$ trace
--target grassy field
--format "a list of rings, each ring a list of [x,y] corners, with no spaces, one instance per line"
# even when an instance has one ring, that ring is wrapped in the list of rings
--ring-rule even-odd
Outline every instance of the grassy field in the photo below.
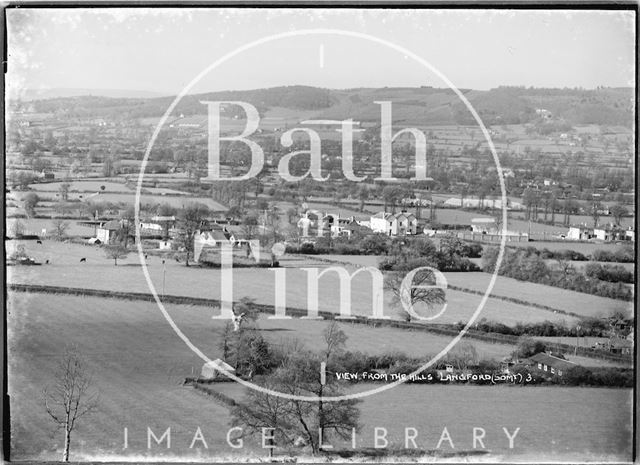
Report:
[[[362,421],[367,426],[363,434],[371,441],[373,437],[371,424],[388,428],[390,442],[402,442],[405,425],[396,413],[412,405],[412,425],[421,432],[420,441],[428,445],[437,443],[443,427],[447,427],[457,449],[467,450],[473,447],[471,431],[473,427],[485,427],[487,436],[486,446],[495,454],[503,454],[502,460],[518,459],[532,461],[594,460],[598,458],[612,460],[630,460],[632,439],[631,432],[632,391],[619,389],[558,388],[554,387],[536,388],[516,388],[507,386],[485,387],[480,386],[467,390],[461,386],[430,386],[425,390],[417,386],[404,386],[400,397],[393,390],[380,393],[375,402],[364,402],[362,409]],[[502,426],[513,432],[517,426],[521,428],[513,450],[509,450]]]
[[[183,456],[206,458],[211,454],[231,456],[232,450],[223,442],[230,415],[226,409],[181,384],[184,378],[198,372],[202,363],[173,332],[153,303],[82,297],[11,293],[8,304],[9,393],[11,397],[12,455],[13,460],[58,460],[62,445],[60,431],[56,433],[42,405],[40,389],[51,382],[56,364],[66,344],[76,344],[87,359],[93,372],[94,385],[100,392],[100,409],[80,423],[73,439],[72,460],[101,460],[122,456],[140,460]],[[367,399],[363,405],[363,424],[369,428],[379,425],[391,429],[401,423],[413,424],[418,418],[429,418],[429,425],[444,423],[458,432],[469,424],[457,414],[461,403],[468,418],[484,419],[492,425],[499,424],[503,414],[483,410],[503,407],[520,426],[530,428],[529,438],[532,447],[542,445],[536,432],[553,409],[565,402],[562,388],[490,388],[486,389],[449,387],[444,390],[405,387]],[[429,334],[359,327],[345,324],[349,348],[372,353],[395,350],[417,355],[431,353],[447,341]],[[211,308],[170,304],[167,309],[192,342],[212,357],[220,355],[218,334],[223,323],[211,321]],[[562,416],[575,419],[581,408],[599,406],[598,422],[626,424],[623,414],[628,402],[628,390],[569,389],[567,394],[585,393],[572,399],[569,407],[577,413]],[[310,348],[317,346],[324,323],[300,320],[278,321],[260,319],[263,334],[275,344],[283,338],[298,337]],[[146,427],[159,434],[171,426],[172,449],[146,449]],[[473,343],[483,357],[499,357],[512,349],[508,346]],[[198,426],[202,427],[210,449],[206,451],[187,448]],[[123,451],[123,427],[129,430],[129,448]],[[255,453],[255,443],[249,442],[241,454]],[[452,406],[433,410],[429,405]],[[567,442],[577,441],[575,437],[567,436]],[[515,412],[509,405],[519,404]]]
[[[201,366],[200,362],[176,336],[153,305],[128,303],[115,301],[20,294],[11,296],[8,308],[9,393],[11,398],[12,438],[12,460],[60,460],[63,437],[48,417],[42,404],[41,389],[51,381],[57,361],[66,344],[76,344],[87,358],[94,373],[94,382],[100,393],[100,406],[97,412],[81,421],[74,438],[71,460],[99,460],[114,454],[159,456],[168,453],[158,448],[152,451],[146,451],[146,427],[159,432],[171,427],[175,442],[181,442],[185,450],[198,425],[206,426],[211,431],[226,429],[228,418],[227,409],[200,396],[191,388],[180,386],[183,379]],[[130,429],[130,449],[123,451],[123,427]],[[223,445],[223,435],[216,444]]]
[[[143,292],[150,292],[136,254],[131,254],[114,266],[113,261],[106,258],[100,247],[44,241],[42,245],[26,242],[27,253],[42,262],[49,260],[50,264],[37,267],[11,267],[8,271],[8,282],[33,283],[72,287]],[[220,298],[221,271],[217,269],[203,269],[196,267],[188,267],[169,259],[166,265],[165,294]],[[575,318],[550,311],[490,298],[484,308],[480,317],[512,324],[522,321],[562,321],[573,325]],[[238,268],[233,270],[234,284],[234,299],[249,297],[260,303],[274,305],[274,273],[268,269]],[[307,308],[308,277],[301,265],[317,268],[327,268],[327,263],[310,261],[300,262],[298,257],[287,258],[281,262],[286,269],[286,286],[287,306],[297,308]],[[460,321],[468,321],[480,302],[482,296],[449,289],[447,293],[448,310],[433,323],[454,323]],[[367,273],[361,273],[353,278],[351,309],[354,314],[371,315],[372,295],[371,279]],[[338,312],[343,297],[336,291],[339,282],[336,273],[330,273],[319,280],[319,310]],[[162,292],[163,270],[161,257],[150,256],[147,261],[149,273],[158,293]],[[385,292],[385,314],[392,316],[397,315],[400,308],[391,298],[391,293]],[[12,241],[11,246],[15,246],[22,241]],[[84,257],[86,262],[79,262]]]
[[[121,183],[100,179],[98,180],[92,179],[90,180],[75,180],[70,182],[69,192],[72,193],[102,192],[107,193],[130,193],[135,192],[135,185],[134,183],[133,188]],[[52,183],[37,183],[30,186],[35,192],[53,192],[58,193],[62,182],[54,182]],[[150,187],[144,187],[144,191],[154,194],[159,194],[190,195],[187,193],[173,189]],[[130,179],[135,183],[137,182],[137,176]],[[146,180],[151,179],[149,174]]]
[[[48,233],[53,230],[52,219],[35,219],[19,219],[20,222],[24,224],[27,233],[41,235],[43,229],[46,229]],[[66,232],[69,236],[86,236],[93,235],[94,231],[93,227],[88,227],[77,224],[77,220],[63,220],[69,222],[69,227]],[[13,226],[18,219],[8,218],[6,220],[7,230],[10,236],[12,236]],[[27,244],[36,244],[34,242]]]
[[[620,310],[632,314],[633,310],[633,303],[586,294],[549,286],[521,281],[502,276],[498,276],[491,295],[513,298],[585,316],[608,316],[611,312]],[[449,284],[459,287],[484,292],[491,279],[492,274],[481,272],[449,272],[444,274]],[[334,260],[359,266],[376,266],[378,257],[374,256],[324,255],[318,255],[319,258]],[[529,312],[535,312],[540,310],[530,308]]]
[[[486,429],[484,444],[491,460],[502,461],[553,462],[591,460],[604,462],[629,460],[631,456],[632,436],[631,432],[633,392],[629,389],[607,389],[548,387],[403,385],[367,398],[360,404],[362,429],[357,436],[357,447],[374,447],[374,427],[386,429],[390,448],[404,448],[405,427],[413,427],[419,432],[416,441],[417,448],[434,449],[445,426],[457,451],[470,451],[474,449],[472,431],[474,427]],[[216,384],[213,389],[239,401],[243,400],[246,390],[234,383]],[[511,433],[520,427],[512,450],[503,431],[503,426]],[[379,384],[357,384],[349,392],[359,392],[382,386]],[[452,451],[450,444],[445,440],[440,450]],[[332,444],[344,447],[349,445],[333,439]],[[411,418],[406,416],[410,406]]]

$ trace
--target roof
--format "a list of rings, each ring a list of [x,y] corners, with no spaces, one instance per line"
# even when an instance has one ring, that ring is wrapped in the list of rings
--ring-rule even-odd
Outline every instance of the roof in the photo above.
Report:
[[[557,368],[568,369],[579,365],[564,359],[542,352],[536,354],[528,359],[536,363],[541,363]]]
[[[612,337],[609,342],[614,347],[633,347],[633,342],[629,340],[617,337]]]
[[[487,218],[481,217],[483,218],[473,218],[471,219],[471,223],[483,223],[485,224],[494,223],[497,221],[493,218]]]
[[[121,225],[119,221],[115,220],[112,220],[105,223],[101,226],[101,229],[110,230],[119,230],[121,229]]]
[[[391,216],[392,216],[391,213],[386,212],[382,211],[372,216],[372,218],[387,219]]]

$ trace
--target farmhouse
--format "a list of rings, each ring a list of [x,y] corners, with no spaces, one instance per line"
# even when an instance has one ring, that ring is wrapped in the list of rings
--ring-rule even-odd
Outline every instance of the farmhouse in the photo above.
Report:
[[[96,231],[96,237],[100,242],[104,244],[108,244],[113,238],[118,231],[122,229],[122,223],[116,220],[112,220],[101,224]]]
[[[219,248],[224,243],[230,243],[229,234],[221,230],[214,230],[212,231],[200,231],[195,233],[194,238],[194,261],[198,261],[204,249],[209,248]]]
[[[606,348],[609,352],[618,354],[629,355],[633,352],[633,342],[629,340],[618,337],[613,337],[608,340]]]
[[[327,216],[316,210],[307,210],[302,215],[302,217],[298,220],[297,225],[301,236],[305,237],[312,236],[322,236],[324,232],[324,223],[323,219]]]
[[[603,241],[628,240],[625,230],[619,227],[615,226],[607,226],[599,228],[595,228],[593,232],[595,237],[596,238]]]
[[[368,234],[372,232],[370,228],[367,227],[356,221],[354,217],[347,218],[337,218],[335,223],[331,225],[331,233],[332,237],[344,237],[351,238],[355,233],[364,234]]]
[[[380,212],[370,218],[371,231],[385,234],[390,236],[407,235],[415,235],[417,232],[417,228],[418,222],[414,214],[403,212],[395,214],[384,212]]]
[[[566,238],[570,240],[591,240],[594,236],[592,229],[580,226],[575,227],[571,226],[566,234]]]
[[[530,366],[544,376],[550,377],[555,376],[561,377],[566,374],[566,371],[571,368],[579,365],[559,357],[542,352],[541,352],[534,355],[524,362],[526,364]]]

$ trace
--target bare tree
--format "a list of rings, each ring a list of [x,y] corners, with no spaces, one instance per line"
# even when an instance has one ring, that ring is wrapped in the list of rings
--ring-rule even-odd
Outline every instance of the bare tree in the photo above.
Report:
[[[98,393],[91,390],[92,377],[86,361],[75,345],[66,348],[55,374],[55,381],[53,385],[45,387],[42,392],[46,411],[59,428],[64,428],[64,442],[63,461],[68,463],[72,432],[76,429],[78,419],[94,410],[98,404]]]
[[[563,258],[556,259],[560,271],[562,276],[563,283],[566,283],[569,276],[575,272],[575,268],[571,262],[571,261],[567,260]]]
[[[21,236],[25,234],[26,228],[25,223],[18,219],[16,220],[15,220],[11,226],[11,232],[13,237],[17,237]]]
[[[628,214],[628,210],[625,206],[620,204],[615,204],[617,205],[613,205],[610,209],[611,214],[613,217],[616,225],[620,225],[622,218]]]
[[[282,397],[259,391],[250,388],[247,393],[246,403],[236,405],[231,412],[232,419],[231,426],[239,426],[243,428],[243,434],[250,435],[263,435],[268,440],[269,456],[272,457],[275,446],[293,442],[295,432],[291,425],[289,400]],[[279,389],[278,384],[268,379],[261,386],[268,389]],[[271,434],[265,434],[262,429],[271,429]]]
[[[413,315],[404,308],[410,306],[421,303],[425,305],[430,311],[436,306],[445,303],[446,299],[445,293],[443,289],[427,286],[436,284],[435,276],[433,272],[427,269],[421,269],[415,275],[411,284],[407,286],[402,284],[405,276],[404,272],[389,272],[386,277],[385,282],[385,287],[393,292],[393,301],[402,305],[402,315],[405,321],[411,321]]]
[[[120,245],[105,245],[105,254],[107,258],[114,259],[114,265],[117,266],[117,259],[123,259],[127,257],[129,252],[126,248]]]
[[[592,206],[591,211],[590,213],[594,223],[594,227],[595,229],[598,225],[599,220],[601,212],[600,213],[602,206],[599,202],[595,202]]]
[[[55,238],[60,239],[66,236],[66,232],[70,225],[70,223],[61,219],[54,219],[52,222],[52,233]]]

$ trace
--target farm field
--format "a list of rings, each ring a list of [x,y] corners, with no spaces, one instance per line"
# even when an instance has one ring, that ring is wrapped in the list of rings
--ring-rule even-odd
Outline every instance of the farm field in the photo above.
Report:
[[[34,234],[41,235],[44,228],[49,232],[53,230],[52,219],[42,219],[38,218],[26,219],[23,218],[18,220],[25,225],[26,234]],[[66,232],[68,236],[89,236],[93,235],[94,231],[93,227],[82,226],[78,224],[78,220],[63,220],[69,223],[69,227]],[[11,236],[13,234],[11,233],[13,226],[18,219],[11,218],[7,218],[6,221],[7,230]],[[36,243],[34,242],[29,242],[28,245]]]
[[[182,380],[202,365],[196,356],[178,339],[159,313],[151,307],[109,300],[98,302],[84,299],[41,295],[13,294],[8,303],[8,347],[10,364],[8,370],[12,425],[12,460],[60,460],[63,438],[46,413],[42,403],[41,390],[53,376],[56,364],[66,344],[77,344],[79,349],[87,358],[93,373],[94,382],[100,393],[100,407],[97,412],[81,420],[72,442],[71,460],[102,460],[116,454],[152,457],[172,454],[164,449],[146,450],[146,426],[159,433],[170,427],[176,442],[186,449],[197,427],[201,425],[211,431],[221,431],[227,429],[228,415],[227,409],[202,397],[191,388],[181,386]],[[130,450],[123,451],[123,427],[129,427]],[[216,444],[225,444],[223,435]]]
[[[398,442],[405,433],[396,413],[411,405],[413,426],[421,432],[419,439],[427,444],[437,443],[443,427],[447,427],[456,447],[465,450],[473,448],[471,431],[473,427],[485,427],[487,436],[486,447],[506,460],[543,462],[548,461],[578,460],[587,456],[594,460],[631,460],[632,391],[627,389],[608,389],[541,387],[477,386],[465,391],[465,386],[428,386],[426,390],[411,385],[402,387],[401,397],[391,390],[383,392],[362,404],[362,418],[365,437],[372,441],[372,425],[387,427],[390,442]],[[501,427],[505,427],[511,432],[520,427],[513,451],[509,449]]]
[[[131,187],[124,184],[103,179],[95,180],[76,180],[68,182],[70,183],[69,193],[80,192],[78,193],[87,192],[122,193],[130,193],[135,192],[136,184]],[[50,183],[38,183],[30,185],[30,188],[37,192],[53,192],[58,193],[62,182],[54,182]],[[190,195],[189,193],[167,188],[145,187],[142,190],[154,194]],[[137,182],[137,177],[130,178],[134,183]]]
[[[49,260],[50,264],[37,267],[10,267],[7,275],[9,283],[33,283],[72,287],[140,292],[149,292],[137,255],[131,254],[114,266],[113,261],[106,258],[100,247],[44,241],[42,245],[26,242],[27,254],[42,262]],[[217,269],[202,269],[198,267],[188,267],[169,259],[166,266],[165,293],[172,295],[183,295],[218,299],[220,295],[221,270]],[[577,319],[565,315],[490,298],[479,317],[511,324],[523,321],[562,321],[572,325]],[[275,274],[267,269],[238,268],[233,270],[234,284],[234,299],[249,297],[260,303],[274,305],[274,284]],[[451,290],[447,292],[448,307],[445,313],[433,323],[454,323],[460,321],[468,321],[479,305],[482,296]],[[308,308],[307,273],[299,268],[299,261],[289,268],[285,259],[287,307]],[[353,314],[371,315],[372,295],[369,273],[360,273],[353,278],[352,301]],[[320,278],[319,287],[319,310],[338,312],[342,298],[335,290],[338,286],[338,277],[334,272]],[[149,273],[157,292],[161,292],[163,277],[162,258],[150,255],[147,262]],[[385,302],[385,315],[396,316],[400,307],[392,302],[390,292],[384,294]],[[328,267],[326,263],[310,261],[305,265],[318,268]],[[24,241],[11,241],[12,248]],[[85,258],[86,262],[80,264],[80,258]]]
[[[357,436],[357,447],[374,447],[374,427],[386,428],[389,447],[404,448],[405,428],[409,425],[419,430],[416,444],[419,448],[432,449],[437,443],[445,426],[457,451],[473,451],[472,429],[476,427],[486,429],[485,447],[491,453],[486,459],[534,462],[578,460],[586,454],[594,461],[626,461],[631,457],[632,393],[631,389],[611,389],[548,387],[484,386],[401,385],[392,389],[365,397],[360,405],[362,429]],[[233,383],[218,383],[211,388],[239,401],[243,400],[246,389]],[[351,387],[347,392],[361,392],[381,387],[382,384],[360,383]],[[503,430],[504,426],[512,433],[516,428],[520,428],[511,450]],[[411,406],[411,421],[398,413],[407,411],[407,406]],[[446,440],[441,447],[443,451],[452,451]],[[334,440],[336,447],[347,445]]]
[[[520,281],[499,275],[491,294],[498,296],[514,298],[585,316],[606,316],[613,311],[620,310],[632,314],[633,310],[633,303],[601,297],[529,282]],[[446,272],[447,283],[455,286],[484,292],[491,279],[492,274],[481,272]],[[333,255],[317,255],[318,258],[352,264],[359,266],[376,266],[379,256]],[[531,309],[532,312],[538,309]]]
[[[62,446],[59,434],[53,435],[53,428],[40,401],[40,390],[53,375],[56,361],[66,344],[76,344],[86,357],[94,373],[94,382],[100,393],[100,408],[81,424],[75,435],[71,459],[102,460],[117,455],[151,458],[185,455],[207,459],[208,451],[187,449],[197,427],[201,426],[211,450],[231,456],[233,451],[223,442],[229,419],[227,409],[181,384],[184,378],[198,372],[202,363],[173,332],[153,303],[58,295],[11,293],[8,303],[9,392],[12,404],[12,459],[17,460],[58,460]],[[586,449],[596,454],[625,453],[629,446],[623,440],[611,445],[604,428],[623,430],[628,427],[631,393],[622,389],[479,387],[448,386],[444,387],[404,386],[366,399],[362,406],[363,440],[357,444],[368,445],[372,426],[386,426],[394,438],[394,421],[408,422],[394,414],[400,402],[414,406],[411,420],[430,437],[436,424],[440,428],[456,423],[452,436],[462,436],[469,425],[482,426],[482,419],[499,418],[509,427],[521,427],[523,448],[512,452],[518,455],[542,446],[550,437],[549,429],[563,436],[563,447],[549,449],[551,453],[566,453],[585,444],[563,422],[577,420],[585,409],[607,406],[589,425],[589,434],[604,434]],[[430,335],[391,329],[366,328],[344,324],[350,348],[372,353],[390,349],[421,354],[432,352],[439,339]],[[222,327],[222,322],[212,322],[210,308],[172,304],[168,310],[191,341],[212,357],[220,353],[214,334]],[[266,338],[279,338],[278,329],[288,336],[294,335],[313,348],[324,323],[298,320],[279,321],[260,319]],[[173,450],[160,449],[146,450],[146,426],[158,434],[171,426]],[[483,356],[498,356],[510,350],[509,346],[474,343]],[[576,413],[550,422],[549,418],[560,403],[567,403]],[[123,452],[123,427],[129,430],[129,448]],[[255,453],[255,443],[249,442],[240,455]],[[506,453],[503,443],[489,447],[493,453]],[[381,347],[377,342],[384,339],[392,342],[392,347]],[[461,404],[467,420],[458,423]],[[429,404],[449,407],[430,410]],[[459,449],[467,450],[461,439]],[[495,396],[496,403],[485,401]],[[366,386],[358,385],[354,389],[362,390]],[[429,449],[435,445],[424,444]]]

